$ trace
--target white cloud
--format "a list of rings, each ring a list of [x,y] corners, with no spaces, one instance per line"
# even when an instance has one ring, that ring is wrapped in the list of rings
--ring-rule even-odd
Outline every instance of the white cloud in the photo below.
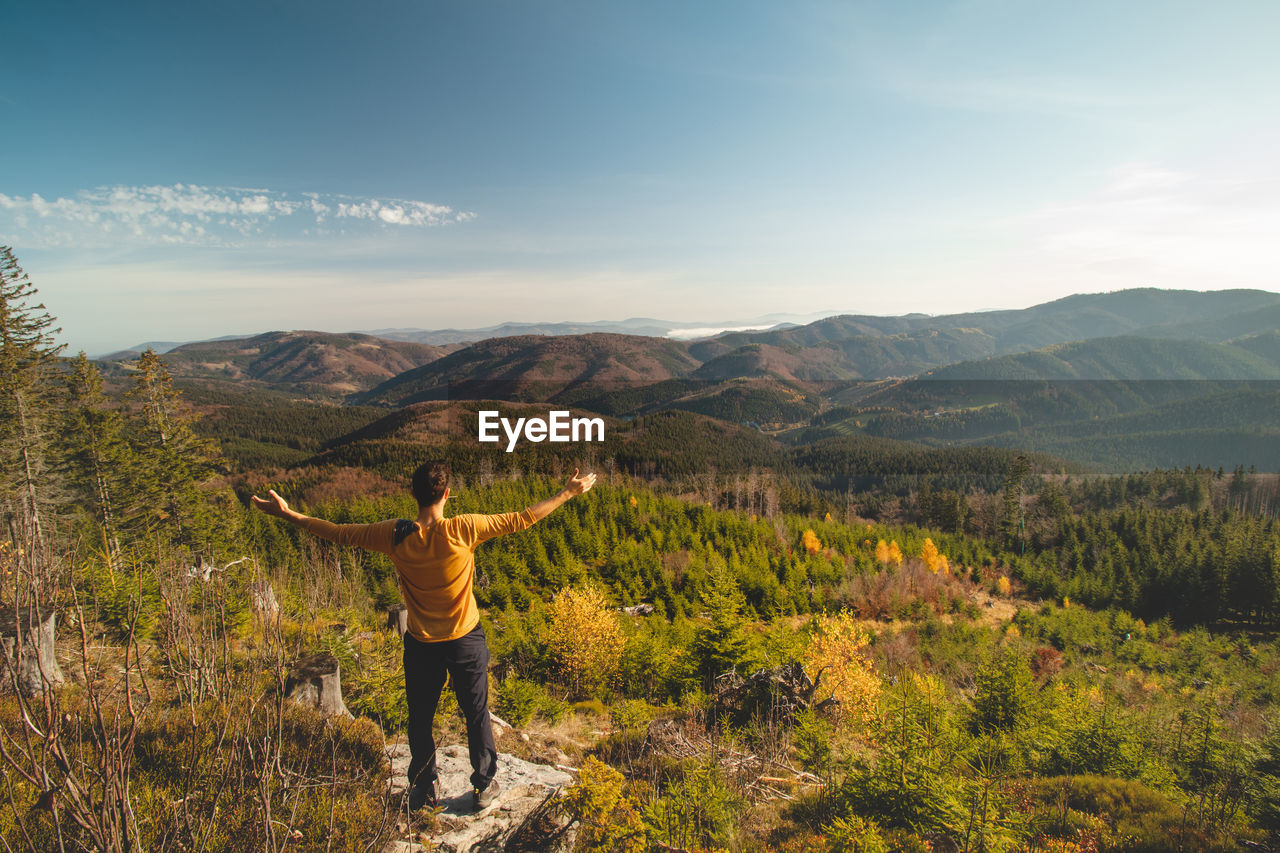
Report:
[[[370,199],[337,204],[336,216],[343,218],[374,220],[396,225],[429,226],[440,225],[450,222],[468,221],[475,216],[469,213],[456,213],[449,207],[424,202],[395,200],[387,201]]]
[[[70,197],[60,197],[51,201],[36,192],[28,197],[0,194],[0,241],[31,247],[90,246],[95,244],[190,245],[214,246],[241,245],[260,236],[277,238],[309,226],[323,224],[329,216],[366,221],[375,226],[433,227],[472,221],[476,214],[442,205],[410,200],[362,198],[305,193],[298,197],[269,190],[175,184],[171,186],[114,186],[81,191]]]
[[[674,329],[667,332],[666,337],[677,340],[693,340],[712,337],[725,333],[761,330],[769,328],[769,325],[751,325],[747,326],[714,326]]]

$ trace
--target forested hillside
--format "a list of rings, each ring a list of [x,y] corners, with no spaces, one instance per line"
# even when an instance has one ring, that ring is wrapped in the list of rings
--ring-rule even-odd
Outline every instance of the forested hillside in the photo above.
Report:
[[[443,824],[390,793],[386,746],[402,739],[407,717],[398,633],[385,627],[400,590],[387,557],[330,545],[251,508],[247,497],[274,489],[302,511],[344,523],[416,516],[405,479],[426,457],[453,462],[451,513],[518,510],[553,494],[575,468],[597,472],[600,483],[532,528],[480,546],[474,586],[492,655],[491,694],[501,752],[571,769],[574,780],[555,802],[580,851],[1224,851],[1280,845],[1280,479],[1268,470],[1181,466],[1117,476],[1016,446],[937,446],[893,438],[934,419],[1008,417],[1007,402],[977,398],[944,412],[945,383],[887,381],[859,388],[692,378],[700,362],[682,345],[598,336],[582,350],[557,339],[508,341],[524,371],[568,392],[584,370],[583,351],[664,383],[678,404],[665,409],[633,387],[611,389],[602,443],[522,443],[512,452],[476,440],[477,411],[491,407],[510,417],[546,412],[546,401],[434,400],[393,409],[306,403],[278,389],[175,382],[167,360],[149,351],[108,378],[87,358],[63,358],[33,288],[7,249],[0,270],[0,505],[7,523],[0,540],[0,633],[23,640],[26,658],[6,639],[0,714],[0,840],[8,850],[379,850],[392,839],[429,845]],[[1051,383],[1015,399],[1036,430],[1061,425],[1072,406],[1113,407],[1091,424],[1132,424],[1115,442],[1160,431],[1162,417],[1218,430],[1188,399],[1107,381],[1064,396]],[[346,715],[327,716],[295,690],[304,661],[339,682]],[[1266,437],[1267,388],[1246,385],[1216,405]],[[1157,294],[1125,296],[1160,321],[1182,321],[1198,302],[1160,314]],[[455,705],[445,701],[436,716],[443,743],[463,742]],[[1100,303],[1068,300],[1036,321],[1068,323]],[[760,429],[769,417],[804,421]]]
[[[298,395],[337,400],[419,366],[435,361],[457,348],[388,340],[368,335],[297,331],[293,332],[272,332],[248,338],[184,344],[165,354],[166,365],[174,376],[216,387],[277,389]],[[127,367],[140,353],[124,352],[112,357],[110,363]]]
[[[436,363],[402,374],[354,398],[356,402],[400,406],[432,399],[448,399],[451,395],[469,399],[498,397],[516,400],[550,400],[565,390],[584,383],[605,387],[659,381],[687,374],[698,365],[681,343],[662,339],[599,333],[568,337],[519,336],[493,339],[470,346]]]

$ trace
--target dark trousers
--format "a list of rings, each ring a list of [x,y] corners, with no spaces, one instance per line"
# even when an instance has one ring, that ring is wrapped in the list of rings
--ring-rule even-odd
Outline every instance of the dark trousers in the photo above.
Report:
[[[408,776],[411,783],[424,783],[437,780],[436,749],[433,733],[433,721],[446,676],[450,676],[466,725],[472,770],[471,783],[478,791],[487,788],[497,770],[497,757],[488,708],[488,684],[487,669],[490,657],[483,628],[478,624],[471,632],[457,639],[442,642],[422,643],[406,632],[404,636],[404,670],[408,709],[408,734],[411,757]]]

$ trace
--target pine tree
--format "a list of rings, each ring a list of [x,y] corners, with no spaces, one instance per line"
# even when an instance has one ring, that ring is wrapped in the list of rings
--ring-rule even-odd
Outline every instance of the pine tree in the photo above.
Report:
[[[693,652],[704,687],[709,687],[716,677],[740,667],[747,668],[753,663],[744,613],[746,601],[739,585],[719,555],[712,555],[707,578],[702,597],[710,618],[710,624],[701,628],[696,636]]]
[[[130,399],[137,405],[135,435],[139,469],[137,496],[149,526],[168,526],[176,541],[195,545],[208,507],[199,491],[199,485],[214,473],[216,457],[212,443],[195,436],[193,418],[180,402],[180,392],[173,387],[172,378],[163,362],[150,347],[137,361],[135,384],[129,393]]]
[[[46,571],[47,532],[44,515],[52,499],[52,479],[48,476],[46,427],[57,402],[55,398],[58,385],[53,379],[60,347],[53,339],[61,330],[53,327],[54,320],[42,304],[35,303],[36,292],[9,247],[0,247],[0,499],[3,503],[9,534],[25,543],[25,567],[36,578],[43,578]]]
[[[116,566],[121,552],[121,524],[128,514],[127,496],[130,492],[129,476],[132,472],[132,454],[125,437],[125,424],[120,412],[111,407],[104,393],[101,375],[82,350],[72,364],[72,369],[67,378],[68,405],[63,417],[62,432],[62,450],[67,464],[69,481],[83,500],[87,501],[102,532],[105,550],[109,565]]]
[[[1031,467],[1024,456],[1018,455],[1015,460],[1012,470],[1004,485],[1002,500],[1001,529],[1007,546],[1012,547],[1016,544],[1020,552],[1025,552],[1025,521],[1022,500],[1024,492],[1024,482],[1031,472]]]

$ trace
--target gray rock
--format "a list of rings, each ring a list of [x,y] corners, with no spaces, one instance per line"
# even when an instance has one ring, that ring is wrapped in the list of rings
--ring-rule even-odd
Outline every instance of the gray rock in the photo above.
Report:
[[[437,755],[439,811],[430,838],[430,850],[434,853],[490,853],[524,851],[546,851],[553,853],[571,850],[575,832],[554,806],[560,791],[575,781],[570,774],[549,766],[530,763],[506,754],[499,754],[497,780],[501,790],[496,801],[480,812],[474,812],[470,781],[471,768],[467,748],[456,745],[439,748]],[[398,797],[408,789],[409,745],[399,742],[387,747],[392,769],[392,792]],[[422,828],[411,829],[403,819],[400,826],[404,836],[383,846],[382,853],[422,853],[429,848],[415,839]]]

